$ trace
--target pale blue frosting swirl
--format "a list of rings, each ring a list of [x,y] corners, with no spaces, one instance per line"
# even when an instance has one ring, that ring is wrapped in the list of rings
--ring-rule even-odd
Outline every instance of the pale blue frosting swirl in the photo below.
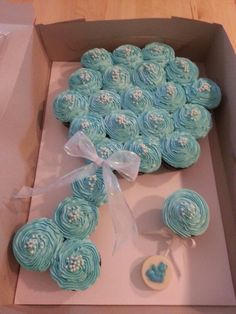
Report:
[[[122,107],[125,109],[131,110],[133,112],[138,115],[144,111],[148,110],[153,108],[153,103],[154,103],[152,95],[149,91],[145,90],[142,89],[136,86],[137,87],[131,87],[128,89],[126,91],[122,96]]]
[[[106,90],[101,90],[91,96],[90,99],[90,107],[89,105],[90,112],[93,112],[103,116],[107,115],[111,113],[115,110],[117,110],[121,109],[121,99],[120,95],[114,92]]]
[[[166,76],[168,81],[172,81],[178,84],[183,85],[191,84],[193,81],[197,79],[199,75],[199,71],[197,66],[193,62],[186,58],[178,57],[175,58],[175,59],[171,61],[165,66]]]
[[[69,80],[69,85],[70,89],[75,90],[79,92],[84,96],[88,96],[87,97],[96,92],[102,88],[102,76],[100,72],[91,69],[81,68],[79,69],[70,75]]]
[[[13,240],[13,252],[15,257],[18,262],[22,267],[32,271],[37,271],[41,272],[45,271],[49,268],[55,257],[56,251],[59,249],[63,242],[63,236],[56,224],[50,219],[46,218],[39,218],[31,221],[21,227],[16,233]]]
[[[176,110],[173,115],[174,125],[176,130],[181,131],[188,132],[192,135],[197,139],[202,138],[206,136],[210,130],[212,126],[212,122],[211,115],[203,106],[191,104],[185,104],[184,106]]]
[[[81,59],[81,63],[84,67],[88,68],[102,72],[106,70],[106,68],[107,68],[113,65],[112,57],[110,52],[103,48],[94,48],[87,51],[82,55]]]
[[[64,236],[64,237],[69,239],[74,238],[82,240],[88,237],[94,230],[98,222],[98,208],[94,204],[89,202],[84,199],[75,197],[76,196],[71,196],[66,198],[61,202],[59,204],[54,213],[54,220],[57,225]]]
[[[131,84],[130,74],[129,72],[124,66],[120,65],[116,65],[114,66],[109,68],[104,72],[103,79],[103,89],[111,90],[120,94],[126,90]]]
[[[146,61],[142,63],[133,71],[132,79],[133,83],[133,84],[138,86],[143,89],[146,89],[150,91],[154,91],[155,89],[166,81],[165,73],[163,68],[156,63]]]
[[[163,66],[167,63],[175,58],[175,53],[173,49],[173,48],[166,44],[157,42],[153,42],[146,45],[142,50],[143,58],[144,60],[148,60],[153,62],[157,62],[159,64]]]
[[[72,90],[66,90],[59,94],[55,99],[53,103],[53,111],[56,118],[62,122],[71,122],[75,117],[80,116],[87,113],[89,110],[89,105],[87,101],[81,94],[76,91]]]
[[[106,116],[105,119],[105,125],[106,131],[110,138],[119,141],[123,143],[127,141],[128,139],[137,137],[139,134],[139,129],[136,116],[132,111],[128,110],[122,110],[114,112],[111,114]]]
[[[99,115],[93,114],[92,113],[79,117],[73,119],[70,125],[69,132],[69,136],[72,137],[77,131],[81,131],[86,135],[93,141],[101,140],[101,139],[105,138],[106,135],[105,128],[103,120]]]
[[[178,168],[185,168],[190,166],[194,164],[198,159],[200,155],[200,147],[198,143],[194,137],[190,133],[184,132],[175,131],[164,138],[162,142],[162,157],[165,162],[173,167]]]
[[[65,241],[58,251],[55,260],[50,268],[50,272],[52,279],[56,281],[60,288],[67,290],[77,290],[81,291],[85,290],[94,284],[100,274],[100,255],[95,245],[89,240],[81,240],[71,239]]]
[[[185,92],[182,86],[173,82],[168,82],[158,87],[157,88],[153,94],[154,100],[154,105],[158,108],[162,108],[170,112],[171,113],[173,112],[178,108],[182,106],[186,103],[186,99]]]
[[[98,155],[100,158],[104,159],[104,160],[109,158],[113,153],[119,150],[122,150],[123,146],[120,142],[107,138],[103,139],[105,140],[100,141],[97,143],[95,143],[95,147]]]
[[[138,139],[132,140],[129,141],[124,144],[124,149],[136,153],[140,158],[141,159],[139,171],[145,173],[150,173],[155,171],[159,169],[161,165],[162,156],[161,155],[161,150],[160,145],[158,139],[155,144],[153,140],[149,141],[149,139],[147,138],[139,137]]]
[[[210,215],[208,206],[205,200],[199,194],[194,191],[187,189],[180,189],[169,196],[165,201],[162,210],[164,224],[168,226],[172,231],[181,237],[186,238],[203,234],[207,230],[209,223]]]
[[[95,174],[76,181],[72,183],[72,189],[75,196],[79,198],[82,198],[92,203],[96,206],[98,207],[105,203],[107,200],[107,196],[103,179],[102,170],[100,167]]]
[[[113,51],[112,56],[113,60],[115,64],[119,64],[123,65],[129,69],[131,70],[136,68],[143,60],[142,52],[140,48],[136,46],[130,44],[126,44],[118,47]]]
[[[201,105],[210,110],[215,108],[220,104],[222,95],[221,96],[221,91],[219,87],[216,83],[209,79],[205,78],[200,78],[194,82],[190,85],[185,87],[185,90],[188,102]]]
[[[151,109],[153,110],[146,111],[139,115],[138,118],[138,122],[141,133],[142,134],[148,137],[148,136],[152,136],[160,138],[173,132],[174,128],[174,125],[172,117],[166,110],[162,109]]]

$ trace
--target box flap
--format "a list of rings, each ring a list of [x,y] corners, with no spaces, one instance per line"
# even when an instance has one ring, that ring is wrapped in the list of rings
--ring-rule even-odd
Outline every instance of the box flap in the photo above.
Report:
[[[31,3],[9,3],[9,1],[4,0],[0,0],[0,23],[13,24],[19,24],[32,25],[34,22],[35,16],[33,7]]]

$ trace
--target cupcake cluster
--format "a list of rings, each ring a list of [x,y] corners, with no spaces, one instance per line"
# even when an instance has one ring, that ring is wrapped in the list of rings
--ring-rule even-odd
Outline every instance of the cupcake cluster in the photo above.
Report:
[[[199,69],[195,63],[185,57],[176,57],[173,48],[163,43],[154,42],[147,44],[143,49],[130,44],[125,44],[116,48],[112,53],[103,48],[94,48],[84,53],[81,58],[81,68],[71,74],[68,84],[68,89],[57,96],[53,105],[55,117],[69,127],[69,137],[73,136],[78,131],[83,131],[92,141],[98,147],[100,143],[105,143],[109,146],[116,144],[116,149],[124,149],[132,151],[141,157],[140,172],[148,173],[158,170],[162,163],[168,167],[173,167],[179,169],[188,167],[196,163],[200,155],[200,148],[198,140],[207,136],[212,126],[211,111],[219,105],[221,100],[221,92],[219,86],[209,78],[199,78]],[[104,157],[110,153],[110,147],[104,146],[103,153]],[[111,141],[108,145],[107,140]]]
[[[57,283],[60,288],[67,290],[77,290],[81,291],[86,289],[93,285],[99,276],[100,272],[101,260],[100,255],[96,247],[89,238],[91,234],[95,229],[98,223],[99,212],[97,206],[91,201],[87,200],[81,196],[73,195],[64,199],[56,208],[52,219],[46,218],[41,218],[33,220],[22,226],[16,233],[13,239],[13,252],[16,259],[21,266],[29,271],[41,272],[49,270],[52,279]]]

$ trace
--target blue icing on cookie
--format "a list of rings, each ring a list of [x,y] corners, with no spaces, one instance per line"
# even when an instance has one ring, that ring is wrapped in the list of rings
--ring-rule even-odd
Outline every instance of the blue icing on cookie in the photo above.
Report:
[[[100,72],[91,69],[81,68],[79,69],[70,75],[69,80],[69,85],[70,89],[75,90],[79,92],[84,96],[89,96],[102,88],[102,76]]]
[[[170,112],[171,113],[175,111],[177,109],[182,106],[186,103],[186,99],[185,92],[182,86],[173,82],[167,82],[157,88],[153,94],[154,101],[154,105],[158,108],[161,108],[166,110]]]
[[[109,68],[104,72],[103,79],[103,89],[111,90],[120,94],[126,90],[131,84],[130,76],[129,72],[124,66],[120,65],[116,65],[114,66]]]
[[[66,90],[59,94],[55,99],[53,103],[53,111],[56,118],[62,122],[71,122],[75,117],[80,116],[87,113],[89,110],[89,105],[86,99],[79,92],[72,90]]]
[[[199,78],[199,79],[195,81],[190,85],[185,87],[185,90],[188,102],[201,105],[210,110],[215,108],[220,104],[222,95],[221,96],[221,91],[219,87],[216,83],[209,79],[205,78]]]
[[[112,57],[110,52],[103,48],[94,48],[87,51],[82,55],[81,59],[81,63],[84,67],[88,68],[102,72],[106,70],[109,67],[113,65]]]
[[[137,121],[137,118],[135,114],[129,110],[122,110],[114,112],[113,113],[105,117],[105,125],[106,131],[110,138],[119,141],[123,143],[127,141],[128,139],[137,137],[139,134],[139,129]]]
[[[139,137],[138,139],[132,140],[129,141],[124,144],[124,149],[136,153],[140,158],[141,159],[139,171],[142,172],[146,173],[150,173],[155,171],[159,169],[161,165],[161,153],[160,144],[158,139],[157,139],[155,144],[153,140],[151,140],[150,142],[148,138]]]
[[[152,136],[160,138],[173,132],[174,128],[174,125],[172,117],[166,110],[162,109],[151,109],[153,110],[146,111],[139,115],[138,118],[138,122],[141,133],[142,134],[148,137],[148,136]]]
[[[113,51],[112,56],[113,59],[115,64],[119,64],[123,65],[129,69],[131,70],[137,67],[143,60],[141,49],[138,47],[130,44],[126,44],[118,47]]]
[[[94,284],[100,274],[100,255],[95,245],[89,240],[83,240],[71,239],[65,241],[58,251],[55,260],[50,268],[50,272],[52,279],[56,281],[59,286],[63,289],[68,290],[77,290],[81,291],[85,290]]]
[[[151,265],[151,267],[146,271],[146,275],[150,281],[157,283],[163,283],[165,279],[165,276],[168,265],[162,262],[158,263],[160,264],[154,265],[156,264]]]
[[[21,227],[16,233],[13,240],[13,252],[15,257],[18,262],[22,267],[32,271],[40,271],[38,272],[46,271],[50,266],[55,256],[56,252],[62,244],[63,240],[63,236],[56,224],[50,219],[44,218],[39,218],[31,221]]]
[[[96,113],[102,116],[108,115],[109,114],[116,110],[122,109],[121,108],[121,100],[120,95],[114,92],[105,90],[101,90],[91,96],[90,99],[90,107],[89,105],[90,112]]]
[[[162,210],[163,220],[165,225],[170,228],[173,232],[184,238],[201,235],[207,230],[209,223],[210,215],[208,206],[205,200],[199,194],[194,191],[187,189],[180,189],[169,196],[165,201]]]
[[[200,147],[198,143],[194,137],[190,133],[184,132],[175,131],[164,138],[161,143],[162,149],[162,157],[165,162],[173,167],[178,168],[185,168],[190,166],[194,164],[198,159],[200,155]]]
[[[183,85],[191,84],[193,81],[197,79],[199,75],[199,71],[197,66],[193,62],[186,58],[178,57],[175,58],[175,59],[171,61],[165,66],[166,76],[166,77],[168,81],[172,81],[176,83],[185,86]]]
[[[59,204],[54,213],[54,220],[57,225],[65,238],[74,238],[82,240],[89,236],[94,230],[98,222],[98,211],[97,207],[93,204],[89,202],[84,199],[75,197],[76,196],[71,196],[66,198],[61,202]]]
[[[69,132],[69,137],[72,137],[76,132],[81,131],[86,135],[93,141],[97,141],[103,139],[106,135],[105,128],[103,120],[99,115],[94,114],[89,114],[85,115],[73,119],[70,125]]]
[[[132,79],[133,83],[133,84],[138,86],[143,89],[146,89],[150,91],[154,91],[155,89],[166,81],[165,77],[165,73],[162,67],[155,63],[154,63],[146,61],[142,63],[133,71]]]
[[[212,126],[212,122],[211,115],[205,108],[199,105],[187,104],[184,105],[184,106],[174,112],[173,117],[175,129],[179,131],[189,132],[191,134],[197,139],[201,138],[206,136],[210,130]]]
[[[122,107],[125,109],[131,110],[133,112],[138,115],[144,111],[148,110],[152,108],[153,108],[153,103],[154,103],[152,95],[149,91],[145,90],[142,89],[136,86],[137,87],[131,87],[125,91],[122,96]]]
[[[105,203],[107,201],[107,197],[101,168],[99,168],[96,173],[95,175],[89,176],[84,178],[80,180],[78,180],[72,183],[72,189],[75,196],[79,198],[82,198],[88,201],[93,203],[94,205],[98,207]]]
[[[157,62],[159,64],[163,66],[167,63],[175,58],[175,53],[173,49],[173,48],[168,45],[162,43],[154,42],[146,45],[142,50],[143,58],[144,60],[148,60],[153,62]]]

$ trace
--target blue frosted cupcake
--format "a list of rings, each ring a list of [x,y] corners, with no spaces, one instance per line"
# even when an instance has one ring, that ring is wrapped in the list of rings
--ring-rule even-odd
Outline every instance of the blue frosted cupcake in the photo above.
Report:
[[[105,203],[107,201],[107,197],[104,183],[103,179],[102,170],[101,168],[97,170],[96,174],[86,177],[80,180],[78,180],[72,183],[72,189],[75,196],[79,198],[82,198],[98,207]]]
[[[147,44],[142,50],[143,58],[145,60],[156,62],[161,65],[164,66],[170,61],[174,59],[175,57],[175,53],[173,49],[173,48],[168,45],[162,43],[156,42],[155,42]]]
[[[66,197],[62,202],[61,201],[55,211],[54,216],[54,220],[64,237],[70,239],[77,239],[82,240],[88,237],[94,230],[98,222],[98,211],[97,207],[93,204],[81,198],[78,198],[74,196]]]
[[[120,64],[124,66],[130,70],[135,69],[143,60],[141,49],[138,47],[130,44],[126,44],[120,46],[113,51],[112,56],[113,60],[115,64]]]
[[[81,95],[89,97],[92,94],[96,92],[102,88],[102,76],[100,72],[91,69],[81,68],[73,73],[72,74],[69,78],[69,85],[70,89],[78,91]]]
[[[41,272],[45,271],[49,268],[55,257],[56,252],[61,246],[63,242],[63,236],[56,224],[50,219],[44,218],[39,218],[41,219],[36,219],[22,226],[16,233],[13,240],[13,252],[15,257],[18,262],[22,267],[32,271],[37,271]]]
[[[71,123],[70,125],[69,132],[69,136],[72,137],[76,132],[81,131],[86,135],[94,142],[105,138],[106,135],[105,128],[103,120],[99,115],[93,114],[88,114],[81,117],[74,118]]]
[[[91,286],[95,283],[100,274],[100,255],[95,245],[89,240],[80,240],[72,239],[70,240],[66,240],[60,248],[57,253],[55,260],[50,268],[50,272],[52,279],[56,281],[60,288],[67,290],[77,290],[81,291],[85,290]]]
[[[166,77],[168,81],[172,81],[176,83],[181,85],[185,85],[190,84],[197,79],[199,75],[199,71],[197,66],[193,62],[186,58],[176,57],[176,58],[168,63],[165,68],[166,73]]]
[[[212,126],[212,122],[211,115],[205,108],[199,105],[187,104],[184,105],[184,106],[174,112],[173,117],[175,129],[179,131],[188,132],[192,135],[197,139],[202,138],[206,136],[210,130]]]
[[[105,117],[105,127],[106,131],[110,138],[119,141],[123,143],[127,141],[128,139],[137,137],[139,134],[139,129],[137,121],[137,118],[135,114],[129,110],[122,110],[114,112],[113,113]]]
[[[53,111],[56,118],[60,121],[64,123],[70,123],[75,117],[80,116],[87,113],[89,110],[89,105],[86,99],[79,93],[73,90],[66,90],[59,94],[55,99],[53,103]]]
[[[123,145],[119,142],[108,138],[103,139],[105,140],[100,141],[97,143],[95,145],[96,150],[99,157],[105,160],[106,159],[107,159],[114,153],[119,150],[121,150],[123,149]]]
[[[111,58],[111,53],[106,50],[107,49],[101,48],[96,48],[89,50],[84,53],[81,58],[81,64],[86,68],[88,68],[102,72],[106,70],[106,68],[107,68],[113,65],[112,56]]]
[[[188,86],[186,86],[185,90],[188,102],[195,104],[198,104],[203,106],[209,110],[211,110],[215,108],[220,104],[222,95],[221,96],[221,91],[219,87],[216,83],[209,79],[205,78],[200,78]]]
[[[186,99],[185,92],[181,85],[177,84],[173,82],[167,82],[157,88],[153,94],[154,101],[154,105],[158,108],[161,108],[166,110],[170,112],[170,113],[174,112],[177,109],[182,106],[186,103]]]
[[[90,107],[89,105],[90,112],[96,113],[102,116],[108,115],[109,114],[116,110],[122,109],[121,108],[121,100],[120,95],[111,91],[103,90],[101,90],[96,93],[90,97]]]
[[[160,138],[173,132],[174,128],[174,125],[173,120],[171,116],[166,110],[162,109],[151,109],[153,110],[146,111],[139,115],[138,118],[138,122],[141,133],[142,134],[148,137],[148,136],[152,136]]]
[[[153,108],[153,98],[150,92],[146,90],[142,90],[141,88],[137,87],[131,87],[123,94],[122,99],[122,107],[125,109],[131,110],[133,112],[137,115],[145,111]]]
[[[140,158],[141,159],[139,171],[145,173],[150,173],[155,171],[159,169],[161,165],[161,157],[162,159],[161,152],[160,143],[158,139],[157,139],[155,144],[153,140],[149,140],[148,138],[139,137],[138,139],[132,140],[129,141],[124,144],[124,149],[136,153]]]
[[[190,133],[184,132],[175,131],[169,135],[164,138],[162,142],[162,157],[165,163],[175,168],[186,168],[194,164],[198,159],[200,155],[200,147],[198,143],[194,137]]]
[[[165,73],[162,67],[155,63],[145,61],[136,68],[133,72],[132,78],[133,82],[133,84],[138,86],[143,89],[149,90],[150,91],[154,91],[155,89],[166,81],[165,74]]]
[[[126,90],[131,84],[130,76],[129,72],[124,66],[120,65],[116,65],[114,66],[109,68],[104,72],[103,79],[103,89],[111,90],[120,94]]]
[[[203,234],[207,230],[209,223],[210,215],[208,206],[205,200],[197,193],[191,190],[185,189],[180,189],[169,196],[165,201],[162,210],[164,224],[168,227],[175,233],[183,238],[188,238],[193,236],[197,236]]]

